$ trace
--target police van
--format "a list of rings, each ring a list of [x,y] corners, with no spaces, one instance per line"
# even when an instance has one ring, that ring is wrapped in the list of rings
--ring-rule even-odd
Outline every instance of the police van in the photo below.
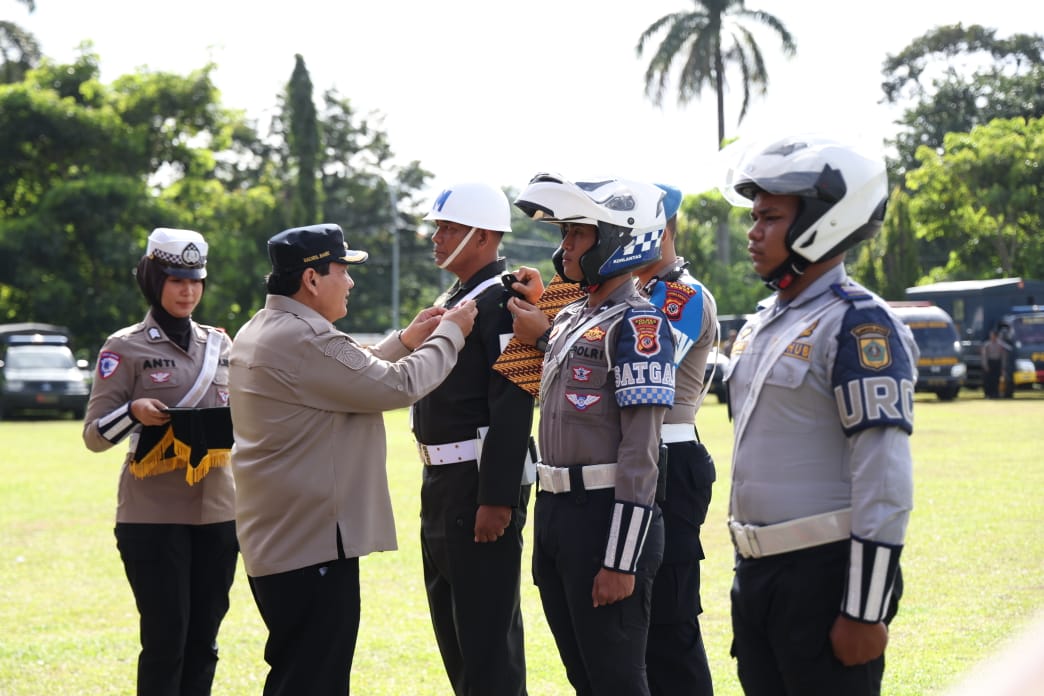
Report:
[[[935,393],[940,400],[949,401],[956,398],[966,379],[967,368],[961,357],[961,343],[953,319],[944,309],[927,302],[890,302],[893,311],[911,330],[920,353],[917,365],[918,373],[915,391]]]
[[[0,418],[20,411],[45,412],[70,412],[75,419],[83,419],[90,391],[90,384],[85,374],[86,360],[76,360],[69,346],[68,332],[62,327],[39,323],[17,323],[13,324],[0,324]]]

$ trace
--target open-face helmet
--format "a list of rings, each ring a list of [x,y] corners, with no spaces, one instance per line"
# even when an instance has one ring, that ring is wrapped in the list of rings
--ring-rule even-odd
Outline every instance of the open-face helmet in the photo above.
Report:
[[[722,193],[734,205],[751,207],[756,193],[796,196],[799,200],[798,212],[786,236],[785,242],[791,256],[762,280],[773,289],[784,289],[810,265],[838,256],[861,241],[871,238],[882,226],[888,194],[885,164],[882,157],[858,146],[842,142],[823,135],[812,134],[793,136],[745,147],[738,141],[729,147],[733,152],[724,159],[734,162],[727,167]]]

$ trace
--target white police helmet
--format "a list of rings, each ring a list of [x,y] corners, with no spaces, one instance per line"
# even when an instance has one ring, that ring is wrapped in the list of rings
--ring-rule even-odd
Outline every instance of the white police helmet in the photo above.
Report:
[[[149,236],[145,256],[167,275],[181,278],[198,279],[207,278],[206,265],[208,245],[201,234],[192,230],[169,228],[155,228]]]
[[[535,176],[515,200],[515,205],[533,219],[557,224],[570,223],[595,225],[598,231],[596,244],[580,258],[579,263],[583,275],[581,279],[570,278],[565,274],[562,262],[563,251],[560,246],[552,257],[556,270],[563,278],[587,286],[597,285],[610,278],[630,272],[660,258],[660,246],[665,220],[663,202],[664,192],[654,184],[618,178],[572,182],[554,173],[540,173]]]
[[[461,182],[443,190],[435,200],[431,209],[424,219],[431,221],[443,220],[457,223],[468,227],[503,232],[510,232],[510,203],[503,191],[491,185],[479,182]]]
[[[800,202],[798,213],[786,236],[786,245],[791,254],[787,262],[763,279],[771,288],[785,287],[789,282],[781,279],[800,275],[808,265],[832,258],[877,233],[883,221],[888,194],[885,164],[881,155],[872,153],[863,147],[818,134],[792,136],[745,146],[738,141],[723,151],[724,159],[733,161],[726,168],[722,194],[736,206],[750,207],[757,192],[798,197]]]

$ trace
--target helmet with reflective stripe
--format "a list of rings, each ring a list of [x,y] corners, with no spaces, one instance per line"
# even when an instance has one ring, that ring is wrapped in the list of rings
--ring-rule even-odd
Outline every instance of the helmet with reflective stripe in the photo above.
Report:
[[[503,232],[510,232],[510,203],[506,195],[498,188],[481,182],[461,182],[443,190],[435,200],[430,211],[423,219],[432,221],[443,220],[457,223],[468,227]]]
[[[788,260],[763,280],[772,288],[784,287],[811,264],[835,257],[864,240],[873,237],[882,225],[888,195],[886,170],[883,156],[821,134],[793,136],[743,147],[738,141],[725,150],[733,149],[731,155],[723,151],[725,158],[735,161],[727,169],[721,193],[734,205],[750,207],[758,192],[796,197],[800,200],[798,211],[784,241],[790,253]]]
[[[598,229],[596,244],[578,260],[583,278],[570,278],[565,274],[562,262],[563,251],[560,246],[552,257],[557,272],[565,279],[586,286],[598,285],[608,279],[634,270],[660,258],[660,244],[665,223],[663,203],[664,192],[653,184],[617,178],[572,182],[556,174],[542,173],[535,176],[514,202],[531,219],[559,224],[570,223],[595,225]]]

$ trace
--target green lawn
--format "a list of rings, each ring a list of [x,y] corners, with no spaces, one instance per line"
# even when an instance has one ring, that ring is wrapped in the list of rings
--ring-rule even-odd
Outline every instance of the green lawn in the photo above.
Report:
[[[910,695],[940,693],[980,659],[1000,647],[1044,606],[1044,546],[1038,536],[1044,517],[1044,393],[1020,393],[1015,400],[989,401],[970,395],[948,404],[918,395],[914,436],[916,504],[903,558],[906,593],[892,630],[884,693]],[[0,423],[0,695],[81,694],[133,694],[138,620],[112,536],[115,487],[121,453],[91,454],[82,446],[79,422],[21,420]],[[352,680],[354,692],[365,696],[440,695],[450,693],[431,632],[423,590],[418,541],[420,467],[406,426],[405,411],[388,414],[391,486],[397,518],[400,550],[363,559],[363,616]],[[718,480],[704,536],[704,632],[718,695],[741,694],[729,654],[728,590],[731,580],[731,547],[724,525],[732,431],[724,407],[711,400],[700,413],[699,428],[718,464]],[[214,690],[216,696],[259,695],[266,671],[262,656],[265,635],[241,568],[220,637],[221,655]],[[530,695],[556,696],[570,692],[528,572],[522,577]]]

